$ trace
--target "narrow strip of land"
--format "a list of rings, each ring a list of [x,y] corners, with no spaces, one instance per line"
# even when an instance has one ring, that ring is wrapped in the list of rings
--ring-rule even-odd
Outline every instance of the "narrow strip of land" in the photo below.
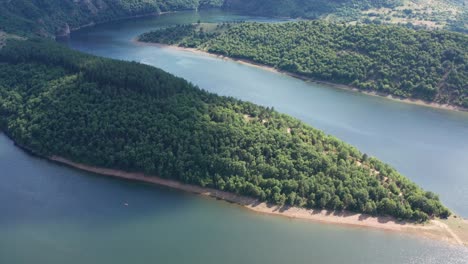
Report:
[[[216,198],[238,204],[255,212],[286,217],[290,218],[301,219],[331,224],[336,224],[367,228],[371,228],[398,232],[415,235],[447,242],[452,244],[468,246],[468,241],[463,241],[457,233],[441,220],[432,220],[428,223],[424,224],[415,224],[402,221],[398,221],[390,217],[377,217],[349,212],[333,212],[325,210],[313,210],[295,207],[270,205],[251,198],[231,193],[184,183],[159,177],[146,175],[142,173],[127,172],[119,170],[96,167],[78,163],[56,156],[51,156],[50,160],[82,170],[95,173],[102,175],[131,180],[161,185],[188,192]],[[459,218],[455,220],[458,227],[457,232],[466,235],[468,228],[468,222]]]

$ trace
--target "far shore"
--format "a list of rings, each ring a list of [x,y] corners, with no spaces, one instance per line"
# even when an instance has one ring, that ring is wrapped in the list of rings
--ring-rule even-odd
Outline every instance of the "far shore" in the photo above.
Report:
[[[304,81],[322,84],[330,87],[362,93],[368,95],[381,97],[400,102],[435,108],[454,111],[468,112],[468,108],[453,105],[430,102],[418,99],[404,98],[399,98],[392,95],[374,91],[366,91],[347,85],[334,83],[326,81],[322,81],[298,74],[293,73],[255,62],[251,60],[234,58],[226,56],[208,52],[207,51],[194,48],[188,48],[158,43],[152,43],[139,41],[137,37],[131,41],[138,45],[156,46],[157,47],[168,48],[176,50],[186,51],[199,54],[206,55],[247,65],[259,68],[273,72],[287,75]]]
[[[329,224],[345,225],[355,227],[379,229],[385,231],[398,232],[446,242],[456,245],[468,246],[468,238],[466,234],[468,229],[468,222],[460,218],[453,218],[449,220],[433,219],[429,223],[421,224],[417,224],[409,222],[398,221],[391,217],[376,217],[368,215],[343,211],[338,212],[323,210],[316,210],[287,206],[277,206],[261,202],[256,199],[235,194],[210,188],[201,187],[196,185],[186,184],[174,180],[166,179],[155,176],[151,176],[140,173],[104,168],[96,167],[74,162],[58,156],[53,156],[48,158],[49,160],[75,168],[82,170],[102,175],[160,185],[208,197],[211,197],[237,204],[258,213],[280,216],[292,219],[300,219]],[[460,229],[453,230],[454,225]]]
[[[85,24],[71,28],[70,27],[70,31],[66,34],[56,34],[55,37],[61,38],[68,37],[72,32],[80,30],[85,28],[92,27],[97,25],[104,24],[112,22],[122,21],[131,19],[135,18],[139,18],[156,16],[160,16],[166,14],[175,13],[178,11],[166,11],[162,12],[153,12],[134,15],[122,17],[117,18],[101,22],[96,22],[92,21],[86,24]]]

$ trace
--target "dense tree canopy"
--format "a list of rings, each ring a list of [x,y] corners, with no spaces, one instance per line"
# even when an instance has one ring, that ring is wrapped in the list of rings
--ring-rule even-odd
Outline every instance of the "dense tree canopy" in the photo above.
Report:
[[[0,51],[0,128],[7,133],[18,143],[43,156],[57,155],[79,162],[97,166],[143,172],[188,183],[211,187],[253,197],[281,205],[292,205],[313,208],[341,209],[422,221],[431,216],[445,217],[450,213],[439,201],[435,194],[423,190],[389,166],[328,135],[301,122],[271,109],[205,92],[185,81],[155,68],[137,63],[104,59],[72,51],[53,42],[41,40],[18,41],[14,40]]]
[[[462,0],[440,0],[427,3],[420,1],[408,6],[408,1],[398,0],[0,0],[0,30],[15,34],[49,36],[66,34],[68,30],[92,23],[100,23],[132,16],[179,10],[192,10],[203,8],[221,7],[227,10],[233,10],[241,13],[273,17],[290,17],[311,19],[322,18],[330,21],[347,22],[359,22],[380,24],[385,23],[397,23],[406,25],[410,27],[444,27],[451,30],[467,32],[466,22],[468,17],[468,11],[465,7]]]
[[[223,0],[16,0],[12,1],[8,0],[0,0],[0,30],[12,33],[27,35],[35,34],[42,35],[53,35],[63,33],[64,27],[68,26],[74,28],[91,23],[96,23],[108,21],[136,15],[155,13],[166,11],[196,9],[200,7],[219,7],[223,5]]]
[[[361,10],[372,8],[379,8],[384,7],[391,8],[399,6],[402,4],[403,0],[225,0],[225,6],[231,9],[258,15],[292,17],[315,18],[332,13],[339,13],[343,18],[348,17],[351,19]]]
[[[315,21],[301,21],[284,23],[245,23],[229,25],[221,25],[217,27],[228,27],[227,30],[208,32],[196,29],[195,25],[180,26],[147,33],[140,37],[141,41],[177,44],[187,47],[196,47],[214,53],[236,58],[245,59],[311,78],[350,85],[366,91],[379,92],[405,98],[413,98],[440,103],[446,103],[468,108],[468,35],[444,31],[414,30],[396,26],[372,25],[359,25],[355,26]]]
[[[413,28],[444,28],[450,30],[461,32],[468,33],[467,23],[468,15],[468,10],[466,7],[466,1],[462,0],[408,1],[406,0],[224,0],[224,8],[250,14],[273,17],[287,17],[309,19],[323,19],[328,21],[341,22],[358,22],[378,24],[398,24]]]

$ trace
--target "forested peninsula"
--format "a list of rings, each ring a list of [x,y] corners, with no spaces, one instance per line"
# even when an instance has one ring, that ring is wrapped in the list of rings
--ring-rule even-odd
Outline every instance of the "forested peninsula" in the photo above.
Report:
[[[289,205],[307,208],[321,208],[339,211],[343,210],[424,222],[432,217],[447,217],[451,212],[441,204],[437,195],[423,190],[389,166],[360,152],[356,148],[280,112],[231,98],[214,95],[161,70],[134,62],[126,62],[96,57],[68,49],[54,42],[41,39],[24,40],[10,40],[0,51],[0,128],[20,145],[44,157],[61,157],[71,161],[92,166],[156,175],[163,178],[246,196],[278,205]]]
[[[296,75],[317,80],[346,85],[367,92],[382,95],[390,95],[400,98],[418,99],[431,103],[451,105],[463,110],[468,109],[468,49],[468,37],[464,34],[445,31],[415,30],[397,26],[383,25],[350,25],[330,23],[323,21],[297,21],[299,22],[275,23],[200,24],[184,25],[147,32],[139,37],[139,41],[176,45],[183,47],[195,48],[212,53],[237,59],[241,59],[269,66]]]

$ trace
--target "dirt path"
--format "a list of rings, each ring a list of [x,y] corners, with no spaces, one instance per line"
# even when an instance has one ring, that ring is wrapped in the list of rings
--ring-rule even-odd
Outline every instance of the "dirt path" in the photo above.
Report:
[[[434,223],[442,228],[443,228],[453,237],[454,241],[455,241],[460,245],[464,245],[464,243],[456,233],[446,224],[436,220],[433,220]]]

